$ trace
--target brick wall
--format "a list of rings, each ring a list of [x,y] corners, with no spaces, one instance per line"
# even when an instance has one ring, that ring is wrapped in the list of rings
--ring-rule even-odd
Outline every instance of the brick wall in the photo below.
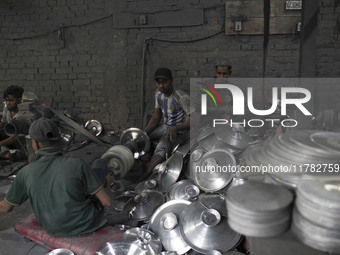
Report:
[[[143,83],[145,91],[144,98],[146,111],[152,110],[154,102],[153,96],[155,87],[152,77],[154,70],[160,66],[166,66],[173,70],[174,84],[178,89],[189,90],[189,77],[209,77],[214,75],[214,65],[225,58],[233,65],[233,77],[261,77],[263,73],[263,35],[228,36],[224,34],[225,0],[85,0],[15,1],[5,0],[0,2],[0,20],[1,24],[0,43],[0,91],[10,85],[20,85],[44,99],[49,98],[53,99],[53,107],[61,111],[66,110],[82,123],[90,119],[97,119],[103,124],[106,130],[120,131],[133,126],[141,127],[141,88]],[[336,0],[320,1],[317,49],[317,74],[322,77],[336,77],[340,76],[339,37],[339,8]],[[298,77],[300,40],[297,34],[292,35],[272,35],[269,40],[266,73],[268,77]],[[138,24],[140,15],[146,15],[149,23],[145,25]],[[182,12],[192,12],[197,14],[185,17],[181,26]],[[143,69],[143,46],[145,49],[145,64]],[[145,39],[149,38],[146,48]]]

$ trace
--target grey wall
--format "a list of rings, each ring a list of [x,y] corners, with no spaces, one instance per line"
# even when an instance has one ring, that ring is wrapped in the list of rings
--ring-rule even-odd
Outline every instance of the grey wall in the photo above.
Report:
[[[214,66],[217,62],[227,59],[233,66],[233,77],[263,77],[263,35],[224,35],[225,0],[71,0],[30,1],[22,0],[5,0],[0,2],[0,20],[1,24],[0,45],[0,91],[10,85],[21,85],[28,91],[34,92],[42,99],[53,99],[53,107],[61,111],[67,110],[76,118],[83,122],[93,118],[99,120],[107,130],[120,131],[132,126],[141,127],[141,85],[145,84],[145,110],[153,110],[155,86],[151,75],[158,66],[167,66],[173,71],[175,87],[188,91],[190,77],[209,77],[214,75]],[[321,77],[340,77],[340,8],[337,1],[329,0],[319,0],[318,31],[316,50],[317,64],[317,75]],[[287,35],[270,35],[265,76],[270,77],[299,77],[299,54],[300,42],[298,33]],[[146,15],[148,23],[144,26],[139,23],[139,15]],[[146,48],[144,69],[142,68],[143,48]],[[64,41],[60,40],[59,27],[64,31]]]

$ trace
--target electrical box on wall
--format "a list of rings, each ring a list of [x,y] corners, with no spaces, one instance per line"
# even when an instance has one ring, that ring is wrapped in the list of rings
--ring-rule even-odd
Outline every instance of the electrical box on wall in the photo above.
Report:
[[[225,28],[225,35],[246,34],[263,34],[264,30],[264,19],[263,8],[264,0],[230,0],[226,2],[225,9],[226,13]],[[298,32],[297,25],[301,20],[301,11],[302,1],[270,0],[270,34],[289,34]]]

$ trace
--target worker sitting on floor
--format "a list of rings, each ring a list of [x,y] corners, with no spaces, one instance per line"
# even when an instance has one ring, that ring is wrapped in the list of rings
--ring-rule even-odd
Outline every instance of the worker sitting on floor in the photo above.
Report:
[[[150,139],[160,139],[158,144],[150,161],[149,165],[143,175],[143,180],[151,174],[154,167],[165,160],[166,156],[171,150],[174,145],[180,144],[189,139],[190,120],[189,115],[191,112],[189,109],[190,105],[189,100],[189,96],[183,92],[174,89],[173,84],[172,72],[167,68],[160,68],[155,71],[154,78],[157,89],[155,96],[155,110],[149,122],[145,128],[145,132],[150,135]],[[159,124],[163,115],[163,123],[159,125]]]
[[[92,170],[80,159],[62,156],[60,150],[54,147],[59,137],[59,129],[55,122],[49,119],[41,118],[32,123],[29,131],[29,135],[32,140],[32,145],[36,153],[37,160],[31,163],[19,171],[13,183],[4,200],[0,202],[0,212],[10,212],[14,206],[18,206],[29,199],[33,210],[40,225],[50,234],[56,236],[71,236],[93,232],[102,227],[108,221],[103,215],[103,211],[96,205],[94,197],[98,199],[103,206],[111,206],[111,200],[103,186],[105,179],[107,168],[106,164],[101,164],[104,159],[99,159],[92,164]],[[110,219],[118,222],[111,222],[111,224],[116,224],[125,222],[129,218],[127,213],[126,218]]]
[[[5,159],[9,159],[12,161],[18,161],[27,159],[25,136],[21,135],[17,136],[18,135],[10,136],[6,135],[3,128],[5,124],[12,122],[16,117],[19,111],[18,104],[22,103],[22,98],[24,90],[21,86],[11,86],[6,88],[3,94],[4,100],[5,98],[5,103],[0,124],[0,147],[5,148],[1,154],[0,153],[0,158]],[[17,150],[11,154],[10,150]]]

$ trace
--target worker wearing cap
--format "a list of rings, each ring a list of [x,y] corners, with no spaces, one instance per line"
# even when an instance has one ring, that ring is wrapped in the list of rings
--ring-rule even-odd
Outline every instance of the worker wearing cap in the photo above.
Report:
[[[173,81],[172,72],[167,68],[162,67],[156,70],[154,74],[154,79],[156,84],[155,103],[155,110],[150,120],[145,128],[145,132],[149,135],[151,140],[156,139],[161,139],[155,149],[154,154],[151,159],[148,167],[144,174],[143,178],[151,174],[154,167],[165,160],[166,154],[169,153],[173,146],[180,144],[186,141],[189,137],[190,122],[189,115],[191,113],[189,96],[185,93],[179,90],[175,90],[173,86]],[[159,122],[163,120],[161,125]]]
[[[33,148],[36,154],[36,160],[20,170],[17,175],[4,200],[0,202],[0,212],[10,212],[14,206],[18,206],[29,199],[33,210],[39,223],[46,231],[55,236],[69,236],[93,232],[103,226],[107,220],[103,217],[103,213],[96,207],[91,197],[94,196],[100,201],[103,206],[110,206],[111,202],[110,197],[103,188],[103,182],[97,176],[94,171],[90,169],[88,165],[80,159],[62,156],[61,151],[54,146],[59,137],[59,129],[55,122],[49,119],[42,118],[32,123],[29,132]]]

